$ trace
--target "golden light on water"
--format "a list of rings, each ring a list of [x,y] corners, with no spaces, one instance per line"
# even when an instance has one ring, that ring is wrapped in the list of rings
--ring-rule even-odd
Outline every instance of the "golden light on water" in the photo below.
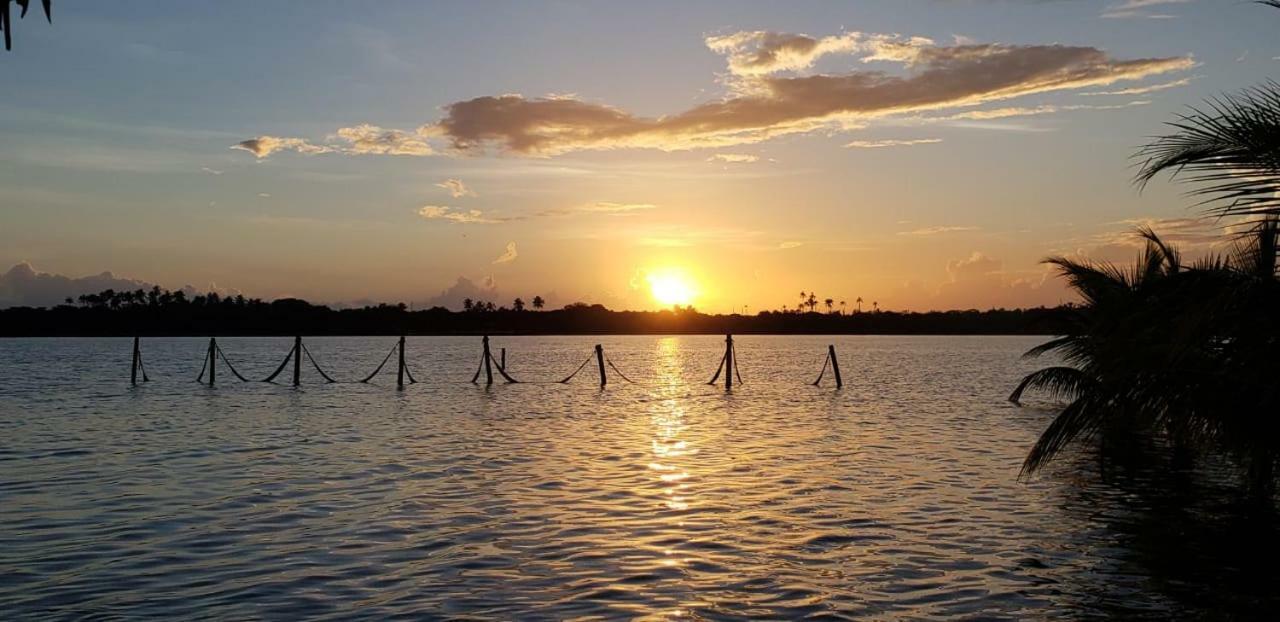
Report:
[[[691,304],[697,293],[692,279],[682,270],[675,268],[668,268],[646,275],[651,294],[655,301],[663,305],[678,305],[685,306]]]

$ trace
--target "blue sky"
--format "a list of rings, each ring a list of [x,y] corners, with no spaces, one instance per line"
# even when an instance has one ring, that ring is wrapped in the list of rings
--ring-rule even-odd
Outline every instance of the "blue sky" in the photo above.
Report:
[[[111,3],[58,0],[52,26],[30,17],[16,24],[14,50],[0,57],[6,87],[0,109],[0,266],[28,263],[39,272],[77,277],[104,272],[151,283],[338,302],[364,299],[451,303],[463,293],[499,300],[541,294],[557,305],[583,299],[633,309],[656,306],[644,283],[651,274],[678,272],[698,290],[694,303],[710,310],[777,308],[801,289],[898,308],[1052,304],[1066,295],[1037,262],[1053,252],[1123,260],[1132,252],[1123,235],[1139,222],[1165,226],[1189,245],[1204,244],[1181,188],[1161,181],[1140,196],[1130,184],[1133,151],[1184,106],[1273,77],[1280,66],[1279,11],[1240,2],[943,0],[819,3],[522,3],[324,2]],[[733,49],[747,55],[770,45],[764,37],[714,51],[710,40],[754,32],[804,34],[812,41],[931,41],[905,47],[943,55],[978,44],[1001,44],[1010,55],[1058,45],[1097,50],[1110,64],[1161,58],[1149,72],[1103,85],[1079,85],[909,111],[831,117],[763,139],[625,128],[626,138],[601,140],[580,115],[556,120],[591,140],[549,139],[539,151],[524,151],[502,132],[529,119],[486,110],[455,115],[469,130],[420,130],[446,119],[450,104],[506,95],[576,102],[590,115],[613,110],[642,124],[741,96],[764,83],[731,68]],[[920,67],[873,59],[865,47],[822,54],[799,67],[765,69],[767,77],[845,76],[874,70],[908,77]],[[339,132],[368,125],[383,128],[369,145],[386,150],[386,130],[398,130],[397,148],[431,152],[396,156],[364,152]],[[295,139],[331,153],[251,152],[229,147],[263,136]],[[0,283],[0,302],[21,302],[20,285]],[[959,115],[1010,108],[1022,114],[959,119]],[[473,149],[456,149],[463,138],[483,139]]]

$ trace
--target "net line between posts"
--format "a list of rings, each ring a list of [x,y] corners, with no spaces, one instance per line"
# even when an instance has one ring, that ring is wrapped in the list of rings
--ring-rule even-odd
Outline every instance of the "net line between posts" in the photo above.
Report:
[[[593,352],[571,373],[559,381],[549,382],[535,381],[529,384],[568,384],[596,359],[601,388],[608,385],[608,368],[626,383],[642,386],[681,386],[691,384],[686,382],[638,382],[627,375],[606,355],[601,344],[596,344]],[[303,353],[326,383],[338,383],[321,366],[300,336],[296,336],[292,347],[272,373],[261,382],[272,383],[293,363],[293,386],[300,386]],[[494,368],[507,384],[525,383],[509,375],[505,348],[501,348],[501,359],[495,358],[491,350],[489,336],[484,336],[482,340],[483,347],[480,365],[471,379],[471,384],[478,384],[480,374],[485,374],[485,386],[494,384]],[[196,382],[215,386],[218,360],[241,382],[252,382],[238,371],[214,337],[210,339]],[[743,384],[732,334],[725,336],[725,351],[711,380],[704,384],[715,385],[723,374],[726,389],[731,389],[734,381]],[[405,362],[405,337],[401,336],[371,373],[357,382],[368,383],[385,369],[392,356],[398,354],[397,387],[403,389],[405,378],[411,384],[419,383]],[[830,368],[838,390],[844,386],[834,345],[828,345],[828,350],[818,377],[810,385],[819,386]],[[130,377],[131,384],[136,385],[140,373],[144,382],[150,381],[141,356],[140,337],[134,337]]]
[[[406,375],[412,385],[418,383],[408,368],[405,359],[405,337],[401,336],[388,352],[380,364],[367,376],[359,381],[361,383],[368,383],[381,372],[393,354],[398,354],[397,379],[397,388],[403,389],[404,385],[404,380]]]
[[[489,386],[493,384],[493,370],[496,366],[498,372],[508,384],[514,384],[520,382],[508,374],[505,370],[503,365],[494,360],[490,348],[490,341],[488,336],[484,336],[482,341],[483,349],[481,363],[470,382],[477,385],[481,372],[485,372],[486,379],[485,386]]]
[[[732,335],[726,335],[725,342],[726,343],[725,352],[719,365],[715,373],[707,385],[715,385],[723,372],[725,378],[725,386],[726,390],[732,389],[733,379],[736,377],[738,383],[743,384],[736,360],[736,354]]]
[[[819,386],[828,368],[832,369],[836,384],[837,389],[844,387],[835,350],[834,345],[829,345],[827,354],[821,371],[818,377],[812,384],[812,386]]]
[[[249,382],[248,379],[239,373],[220,347],[215,338],[210,338],[210,341],[201,371],[196,380],[199,383],[204,383],[204,378],[207,370],[208,374],[208,385],[213,387],[216,383],[217,365],[218,358],[220,358],[233,375],[242,382]]]
[[[131,385],[136,385],[139,372],[141,373],[143,382],[149,382],[143,361],[140,346],[140,338],[135,336],[133,340],[133,347],[130,379]]]

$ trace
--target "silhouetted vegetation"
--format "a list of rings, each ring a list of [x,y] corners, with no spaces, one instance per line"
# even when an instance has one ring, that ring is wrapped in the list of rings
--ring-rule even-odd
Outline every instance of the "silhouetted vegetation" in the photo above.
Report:
[[[537,334],[718,334],[728,332],[746,334],[1044,334],[1049,309],[1008,310],[1002,309],[918,313],[802,314],[768,311],[754,315],[708,315],[689,307],[658,311],[612,311],[599,304],[574,303],[557,310],[530,312],[513,302],[513,308],[467,299],[460,313],[440,307],[411,311],[405,304],[383,304],[356,309],[334,309],[293,298],[271,301],[212,293],[187,297],[183,292],[158,289],[116,292],[111,290],[85,295],[52,308],[16,307],[0,311],[0,336],[262,335]],[[537,296],[532,300],[535,310],[544,302]]]
[[[29,8],[30,0],[0,0],[0,29],[4,34],[5,50],[12,50],[12,31],[13,25],[11,9],[14,2],[19,6],[21,10],[18,18],[25,18]],[[51,23],[51,4],[52,0],[42,0],[42,7],[47,20]]]
[[[1147,247],[1130,269],[1061,257],[1050,259],[1085,303],[1053,313],[1055,338],[1027,354],[1058,353],[1067,365],[1042,369],[1026,377],[1009,398],[1016,403],[1027,389],[1042,389],[1069,401],[1030,451],[1022,472],[1035,472],[1075,440],[1098,438],[1104,447],[1125,446],[1130,439],[1155,437],[1170,443],[1183,455],[1214,454],[1230,458],[1260,497],[1274,492],[1276,463],[1280,456],[1280,385],[1274,376],[1273,355],[1280,342],[1280,282],[1277,278],[1277,254],[1280,244],[1280,87],[1274,81],[1236,96],[1225,96],[1168,124],[1176,131],[1154,141],[1139,154],[1146,159],[1136,181],[1143,185],[1163,171],[1196,185],[1193,194],[1207,197],[1203,205],[1219,216],[1245,216],[1232,251],[1185,264],[1179,251],[1150,230],[1142,231]]]

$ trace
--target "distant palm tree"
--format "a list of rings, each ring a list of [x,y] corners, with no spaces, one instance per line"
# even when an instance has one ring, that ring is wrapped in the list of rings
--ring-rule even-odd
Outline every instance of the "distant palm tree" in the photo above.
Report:
[[[474,306],[473,300],[469,298],[465,298],[463,302],[463,307],[465,311],[472,311]]]
[[[862,312],[861,306],[863,302],[863,298],[859,296],[856,300],[857,309],[856,310],[857,314]]]
[[[808,306],[811,313],[815,311],[818,304],[818,299],[815,292],[810,292],[808,298],[806,302]]]
[[[541,310],[545,305],[544,299],[540,296],[536,295],[532,301],[532,305],[535,310]]]
[[[13,25],[11,13],[11,4],[13,0],[0,0],[0,30],[3,30],[4,34],[5,50],[11,50],[12,42],[12,31]],[[20,18],[24,18],[28,10],[30,0],[16,0],[16,2],[21,9]],[[47,20],[51,23],[51,0],[42,0],[42,4]]]
[[[878,308],[878,302],[873,301],[873,312],[874,312],[878,313],[879,309]]]
[[[827,298],[823,301],[825,305],[829,314],[831,313],[835,302],[833,298]]]
[[[841,316],[846,315],[846,308],[847,302],[844,300],[840,300],[839,304],[841,308]]]
[[[513,309],[518,312],[524,311],[525,306],[525,302],[520,298],[518,297],[513,300]]]
[[[810,294],[802,290],[799,294],[800,304],[797,308],[798,311],[802,310],[807,303]]]

